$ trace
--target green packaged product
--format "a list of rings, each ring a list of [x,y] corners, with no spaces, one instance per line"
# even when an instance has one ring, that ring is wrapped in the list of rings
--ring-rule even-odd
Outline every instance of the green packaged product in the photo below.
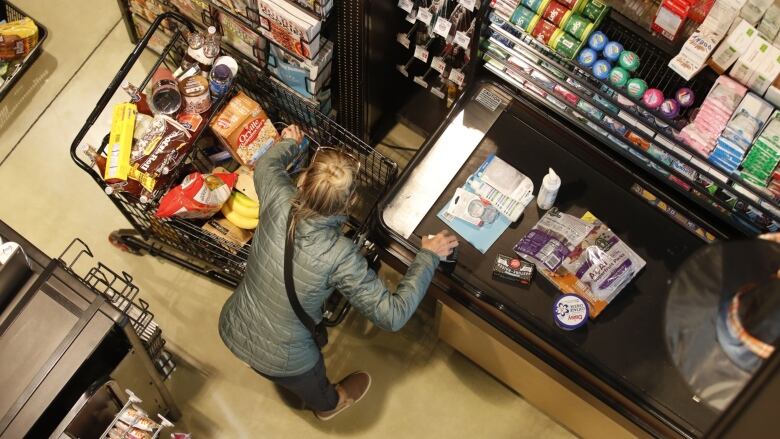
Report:
[[[571,16],[565,25],[564,30],[576,38],[580,41],[585,41],[594,27],[593,23],[583,16],[575,14]]]
[[[510,22],[514,24],[518,27],[526,31],[526,32],[530,32],[536,24],[540,18],[538,15],[531,10],[527,8],[522,6],[518,6],[515,10],[510,19]]]
[[[608,6],[602,2],[597,0],[588,0],[588,1],[581,3],[579,13],[585,17],[595,22],[599,20],[606,13]]]
[[[634,52],[630,51],[623,51],[619,56],[619,62],[620,66],[624,68],[630,72],[634,72],[638,69],[640,65],[640,61],[638,56]]]
[[[634,99],[641,100],[641,99],[648,87],[647,83],[643,80],[639,78],[632,78],[627,82],[626,86],[628,95]]]
[[[625,87],[628,81],[629,81],[630,75],[624,68],[620,67],[615,67],[610,71],[609,78],[609,82],[613,85],[619,88]]]
[[[584,43],[577,39],[567,33],[563,32],[553,41],[551,46],[554,50],[565,58],[570,60],[574,58]]]

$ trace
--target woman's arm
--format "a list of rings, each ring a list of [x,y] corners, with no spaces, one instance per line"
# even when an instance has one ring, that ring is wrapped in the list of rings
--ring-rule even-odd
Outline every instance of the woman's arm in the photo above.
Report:
[[[344,295],[355,308],[380,328],[391,331],[396,331],[403,327],[415,311],[425,294],[431,282],[441,257],[446,257],[458,243],[454,236],[443,232],[432,239],[424,238],[423,247],[417,254],[398,287],[395,293],[391,293],[368,265],[365,257],[360,254],[357,247],[353,245],[351,251],[337,267],[331,277],[333,283],[340,293]]]
[[[290,188],[294,189],[293,184],[287,172],[287,168],[293,161],[300,151],[299,146],[301,142],[301,133],[295,126],[295,131],[288,131],[292,125],[282,132],[283,139],[277,142],[262,156],[255,162],[254,177],[254,182],[259,201],[262,207],[270,200],[275,198],[278,190],[285,188]]]

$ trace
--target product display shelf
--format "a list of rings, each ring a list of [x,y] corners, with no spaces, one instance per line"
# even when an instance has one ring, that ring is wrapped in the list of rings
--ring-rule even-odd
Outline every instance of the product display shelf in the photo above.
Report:
[[[411,11],[406,19],[411,25],[408,31],[397,34],[396,40],[406,51],[404,59],[408,60],[404,63],[396,64],[396,70],[409,79],[438,98],[446,101],[447,107],[451,106],[474,76],[477,66],[478,39],[473,29],[480,29],[488,11],[489,0],[475,0],[473,11],[468,11],[466,16],[473,20],[473,28],[458,30],[469,37],[468,48],[463,48],[468,55],[467,63],[457,70],[447,64],[443,55],[450,56],[457,45],[452,35],[446,37],[434,30],[432,35],[422,45],[412,41],[422,26],[435,28],[437,18],[432,19],[429,26],[414,18]],[[451,15],[442,18],[449,22],[457,9],[465,7],[466,1],[449,1],[449,6],[454,9],[448,11]],[[416,14],[423,4],[401,2],[397,5],[405,11],[404,6],[418,8],[411,10]],[[448,48],[448,54],[441,53]]]
[[[90,289],[103,297],[127,318],[133,329],[140,339],[160,375],[164,380],[169,378],[176,368],[176,364],[172,356],[165,348],[166,342],[162,335],[162,331],[154,318],[154,314],[150,311],[148,303],[137,296],[140,290],[134,283],[133,276],[123,271],[119,274],[101,262],[92,262],[93,254],[87,245],[78,238],[73,240],[58,258],[63,268],[68,272],[72,274]]]
[[[724,190],[729,196],[740,201],[736,206],[725,206],[730,211],[734,207],[743,210],[752,208],[751,217],[755,217],[755,211],[760,213],[759,218],[748,219],[752,233],[762,230],[771,230],[778,226],[771,224],[780,221],[780,212],[777,203],[771,195],[743,180],[739,175],[727,174],[694,153],[690,152],[686,146],[675,140],[674,135],[667,127],[664,133],[659,126],[663,123],[637,106],[627,105],[625,100],[621,101],[612,97],[598,81],[573,63],[564,60],[519,30],[511,33],[493,22],[488,30],[494,34],[492,44],[509,55],[524,58],[534,65],[537,70],[541,69],[552,79],[581,98],[586,94],[590,96],[599,96],[597,101],[585,99],[606,112],[612,117],[621,121],[635,133],[679,162],[688,166],[698,174]],[[682,177],[686,184],[697,188],[697,192],[712,200],[709,190],[701,186],[688,175]],[[718,204],[724,206],[727,201],[718,199]],[[713,184],[704,181],[710,189]],[[740,228],[745,230],[744,224],[739,223]],[[579,87],[571,87],[572,81]],[[636,112],[644,112],[644,117]],[[746,218],[747,214],[738,217]]]
[[[39,21],[33,20],[38,29],[38,40],[36,44],[24,58],[15,71],[10,74],[0,85],[0,102],[8,94],[14,85],[35,60],[37,59],[40,54],[43,42],[47,38],[48,32],[46,28]],[[33,19],[28,15],[9,2],[4,2],[5,12],[7,21],[15,21],[27,17]]]
[[[492,58],[485,64],[485,68],[528,96],[533,100],[551,109],[560,116],[582,128],[589,134],[603,141],[619,154],[637,165],[645,169],[663,181],[673,178],[685,178],[682,174],[673,167],[659,160],[647,152],[620,138],[620,133],[611,132],[608,124],[566,103],[565,98],[545,89],[543,85],[531,75],[524,72],[519,72],[506,65],[498,67],[496,58]],[[696,192],[690,191],[671,180],[670,185],[687,198],[701,204],[710,212],[720,216],[730,218],[733,214],[724,208],[721,202],[707,193],[705,189],[696,184]],[[756,233],[755,227],[746,228],[743,224],[747,219],[740,221],[730,221],[747,233]],[[712,241],[711,237],[697,233],[698,236],[708,242]],[[695,226],[694,231],[699,229]]]

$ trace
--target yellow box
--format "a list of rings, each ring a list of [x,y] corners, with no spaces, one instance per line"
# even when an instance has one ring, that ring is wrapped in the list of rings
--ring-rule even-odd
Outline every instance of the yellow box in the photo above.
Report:
[[[135,122],[137,111],[136,105],[132,103],[120,103],[114,107],[112,119],[112,125],[106,150],[106,155],[107,159],[104,176],[104,180],[118,180],[123,181],[127,180],[128,175],[130,168],[130,160]]]

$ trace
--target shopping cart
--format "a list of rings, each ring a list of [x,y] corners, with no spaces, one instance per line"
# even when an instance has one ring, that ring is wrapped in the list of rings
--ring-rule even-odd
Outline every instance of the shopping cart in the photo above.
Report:
[[[353,238],[373,264],[378,260],[368,237],[377,203],[393,182],[397,174],[397,164],[373,149],[325,115],[312,103],[303,99],[242,55],[223,46],[222,50],[237,60],[240,69],[230,92],[214,105],[212,117],[229,98],[240,90],[261,104],[272,121],[299,125],[314,144],[337,147],[356,155],[362,163],[358,178],[357,199],[344,233]],[[108,197],[134,228],[114,231],[110,237],[111,242],[127,251],[140,254],[145,253],[164,258],[231,287],[237,286],[245,272],[248,255],[248,244],[243,246],[222,240],[203,230],[199,221],[176,218],[160,219],[155,216],[157,202],[142,203],[127,194],[112,193]],[[160,14],[134,49],[111,82],[71,145],[71,157],[104,191],[107,185],[80,149],[82,141],[143,51],[154,33],[163,21],[180,23],[158,60],[138,88],[143,89],[158,66],[165,64],[173,69],[178,66],[186,48],[183,32],[195,30],[193,24],[177,13]],[[183,169],[193,169],[203,172],[210,172],[213,166],[205,152],[196,146],[192,149],[184,165],[175,170],[171,185],[177,184],[183,175],[175,175]],[[349,307],[338,295],[334,295],[325,311],[326,321],[336,325],[344,316]],[[107,136],[97,152],[104,153]],[[194,136],[196,145],[202,132]]]

